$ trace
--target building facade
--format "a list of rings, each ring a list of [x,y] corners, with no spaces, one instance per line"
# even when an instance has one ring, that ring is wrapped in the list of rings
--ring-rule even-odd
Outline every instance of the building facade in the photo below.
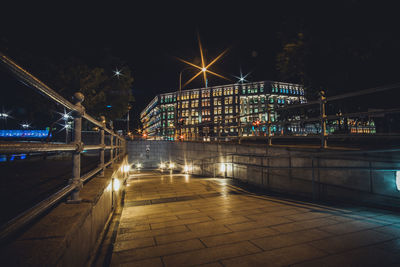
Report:
[[[273,122],[278,119],[275,109],[286,105],[306,103],[304,87],[298,84],[270,81],[223,85],[205,88],[185,90],[180,93],[174,92],[157,95],[140,114],[143,130],[147,135],[149,139],[174,140],[179,137],[187,139],[207,139],[217,137],[260,135],[265,135],[267,130],[265,124],[268,118]],[[300,133],[303,129],[298,125],[294,123],[289,126],[290,131]],[[271,127],[272,133],[282,132],[281,126],[275,125]]]

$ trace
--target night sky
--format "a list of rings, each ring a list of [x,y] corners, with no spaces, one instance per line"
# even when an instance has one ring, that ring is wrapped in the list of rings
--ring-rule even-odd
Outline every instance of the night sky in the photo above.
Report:
[[[178,86],[178,74],[186,65],[178,61],[175,56],[191,61],[199,61],[199,51],[197,41],[197,31],[200,34],[207,59],[212,59],[229,46],[229,52],[211,69],[232,79],[232,83],[237,81],[232,75],[238,76],[240,67],[244,73],[250,72],[249,81],[277,80],[276,56],[282,47],[282,39],[294,36],[298,31],[308,30],[313,34],[325,35],[337,34],[341,36],[368,35],[370,31],[380,32],[387,31],[398,39],[397,25],[391,11],[395,9],[387,5],[366,4],[362,1],[277,1],[273,2],[243,1],[237,4],[230,2],[219,4],[197,1],[188,1],[178,2],[164,1],[162,5],[157,1],[147,1],[147,4],[126,4],[110,1],[106,4],[73,4],[69,2],[62,3],[45,6],[22,6],[24,5],[2,7],[1,28],[2,38],[10,44],[30,53],[56,58],[72,56],[80,57],[95,65],[98,60],[106,54],[114,55],[125,61],[131,69],[134,77],[133,92],[136,99],[134,113],[139,113],[156,94],[177,90]],[[230,83],[222,79],[209,76],[209,86]],[[200,78],[185,88],[194,88],[203,86]],[[183,81],[188,80],[194,72],[185,71]],[[379,81],[383,84],[387,81]]]

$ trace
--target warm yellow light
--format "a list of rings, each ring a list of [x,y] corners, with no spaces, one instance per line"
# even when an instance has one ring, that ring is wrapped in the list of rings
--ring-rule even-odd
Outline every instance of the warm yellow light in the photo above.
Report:
[[[210,67],[215,63],[224,55],[228,52],[228,49],[226,49],[215,58],[207,65],[204,56],[202,45],[200,40],[200,36],[198,34],[198,40],[200,52],[201,62],[201,66],[199,66],[185,60],[179,58],[177,59],[191,66],[200,70],[200,71],[187,81],[183,86],[183,87],[187,85],[203,73],[203,77],[204,81],[206,87],[207,85],[207,78],[206,73],[209,73],[216,76],[224,79],[229,80],[231,80],[223,76],[209,70],[209,66]]]
[[[220,166],[220,172],[225,173],[226,167],[224,163],[223,162]]]
[[[170,164],[169,162],[169,169],[173,169],[175,166],[175,164],[171,162]]]
[[[127,173],[130,171],[130,165],[124,165],[123,167],[123,171]]]
[[[114,191],[118,191],[120,188],[120,181],[118,179],[114,178],[113,181],[113,189]]]
[[[106,191],[111,191],[112,186],[112,182],[111,181],[107,187],[106,186]]]
[[[187,173],[188,173],[190,168],[188,167],[190,166],[186,165],[184,167],[184,172]]]
[[[159,168],[161,169],[165,169],[166,168],[166,164],[164,163],[160,163]]]

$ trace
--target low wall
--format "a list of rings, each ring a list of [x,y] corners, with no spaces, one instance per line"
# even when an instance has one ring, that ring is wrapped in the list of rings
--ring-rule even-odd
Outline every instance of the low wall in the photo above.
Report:
[[[114,166],[106,169],[104,177],[95,177],[86,183],[79,194],[83,201],[77,204],[72,204],[62,203],[58,205],[29,228],[14,241],[3,248],[0,253],[0,260],[3,266],[86,266],[93,260],[98,247],[101,241],[102,234],[112,215],[116,206],[120,204],[122,188],[118,190],[113,190],[111,177],[118,177],[122,187],[125,178],[118,170],[120,163],[115,163]]]
[[[396,185],[396,169],[400,169],[400,154],[386,152],[382,153],[372,152],[361,153],[349,151],[345,152],[341,151],[279,147],[270,147],[262,145],[249,145],[184,142],[154,141],[133,141],[128,143],[129,163],[142,163],[144,168],[156,168],[161,161],[174,161],[181,169],[185,164],[190,166],[190,173],[208,176],[229,177],[273,191],[299,195],[316,199],[332,199],[361,202],[396,207],[400,207],[400,193]]]

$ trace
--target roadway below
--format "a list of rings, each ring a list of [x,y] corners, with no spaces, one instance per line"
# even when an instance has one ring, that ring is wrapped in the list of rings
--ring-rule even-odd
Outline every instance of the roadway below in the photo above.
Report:
[[[95,265],[128,266],[290,266],[400,266],[400,214],[391,211],[341,204],[333,205],[321,204],[251,192],[245,188],[234,185],[230,179],[202,178],[181,174],[161,173],[157,171],[143,171],[139,173],[131,173],[126,185],[124,204],[118,216],[114,218],[102,248],[103,254],[98,259]]]

